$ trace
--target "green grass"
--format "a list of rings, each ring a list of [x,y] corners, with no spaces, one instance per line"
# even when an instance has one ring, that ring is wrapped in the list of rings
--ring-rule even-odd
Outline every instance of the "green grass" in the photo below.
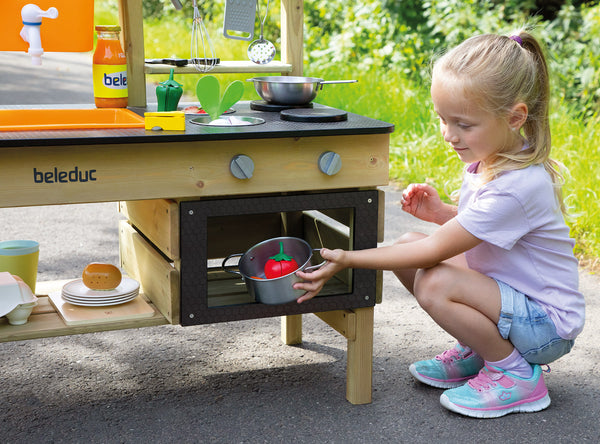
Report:
[[[395,124],[395,131],[391,136],[390,179],[404,186],[413,182],[428,182],[434,185],[446,199],[460,184],[460,176],[463,165],[442,140],[434,118],[427,88],[421,84],[411,83],[399,73],[392,71],[361,71],[357,67],[345,65],[330,71],[314,71],[309,65],[304,68],[305,75],[321,77],[327,80],[344,79],[358,79],[356,84],[327,85],[318,93],[317,102],[389,122]],[[600,207],[597,194],[600,189],[600,180],[597,172],[600,161],[600,119],[597,115],[584,121],[575,117],[579,111],[571,109],[569,104],[555,104],[551,120],[553,140],[553,157],[565,164],[569,171],[564,188],[564,194],[572,216],[568,221],[577,243],[576,252],[584,261],[597,265],[600,257]],[[189,56],[190,23],[164,21],[144,24],[146,57]],[[248,42],[225,39],[215,23],[209,31],[221,60],[245,60]],[[115,0],[96,0],[96,23],[117,23]],[[186,97],[194,100],[195,85],[201,74],[177,75],[176,80],[182,83]],[[233,79],[246,80],[251,75],[218,75],[223,89]],[[258,99],[251,83],[245,82],[244,100]],[[150,80],[157,83],[164,80],[169,76],[151,76]]]
[[[575,113],[569,112],[567,104],[557,109],[552,119],[553,157],[565,164],[569,172],[566,179],[563,191],[569,211],[572,216],[568,222],[571,228],[572,235],[577,241],[576,250],[579,256],[591,265],[598,265],[600,256],[600,204],[598,198],[600,187],[599,167],[600,163],[600,118],[596,116],[586,121],[582,121],[572,117]]]

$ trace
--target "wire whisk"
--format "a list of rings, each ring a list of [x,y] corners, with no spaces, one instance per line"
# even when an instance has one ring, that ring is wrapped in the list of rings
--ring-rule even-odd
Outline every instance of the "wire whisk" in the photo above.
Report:
[[[208,72],[212,70],[217,63],[217,59],[215,55],[214,47],[198,8],[197,0],[193,0],[193,16],[191,40],[190,53],[191,64],[200,72]]]

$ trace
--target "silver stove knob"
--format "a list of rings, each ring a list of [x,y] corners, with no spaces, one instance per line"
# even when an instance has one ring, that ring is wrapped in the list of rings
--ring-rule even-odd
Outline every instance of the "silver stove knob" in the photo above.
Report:
[[[320,171],[326,174],[331,176],[337,174],[340,170],[342,166],[342,161],[340,155],[334,152],[330,151],[326,151],[320,155],[318,160],[318,164]]]
[[[230,162],[230,171],[233,176],[239,179],[249,179],[253,176],[254,168],[254,162],[250,157],[246,155],[241,154],[233,157]]]

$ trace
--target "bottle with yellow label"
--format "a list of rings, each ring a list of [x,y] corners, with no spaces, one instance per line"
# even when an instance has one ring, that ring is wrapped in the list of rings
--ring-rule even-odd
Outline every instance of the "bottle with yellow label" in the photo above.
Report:
[[[101,108],[122,108],[127,107],[128,101],[127,74],[127,68],[126,57],[121,45],[119,38],[120,26],[116,25],[106,26],[98,26],[95,27],[98,36],[96,49],[93,58],[93,85],[96,107]]]

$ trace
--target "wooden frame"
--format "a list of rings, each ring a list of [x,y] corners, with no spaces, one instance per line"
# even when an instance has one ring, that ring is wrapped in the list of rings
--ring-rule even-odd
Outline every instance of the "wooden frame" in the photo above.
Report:
[[[232,63],[222,62],[220,67],[214,70],[213,73],[232,72],[277,72],[301,77],[303,73],[303,0],[281,0],[281,62],[273,62],[261,68],[251,63]],[[144,55],[143,27],[133,25],[142,23],[142,7],[141,0],[119,0],[119,4],[124,47],[128,60],[128,74],[132,87],[129,91],[129,102],[131,106],[146,107],[145,74],[169,73],[171,67],[161,67],[145,66]],[[372,356],[372,307],[370,328],[363,320],[366,315],[360,315],[360,340],[348,339],[348,401],[357,404],[371,402],[371,376],[366,374],[361,360],[367,355]],[[302,340],[302,315],[282,316],[281,334],[283,342],[287,344],[299,344]],[[365,348],[365,342],[369,343],[369,339],[364,337],[363,327],[371,331],[370,352]],[[189,68],[178,68],[177,73],[186,73],[197,72]],[[363,381],[363,388],[350,390],[350,386],[361,386],[355,383],[359,380]],[[340,319],[346,319],[345,313],[338,313]],[[367,361],[371,362],[371,356]],[[366,382],[368,378],[368,390]]]
[[[280,73],[284,75],[302,76],[303,70],[303,0],[281,0],[281,61],[274,61],[265,65],[257,65],[251,62],[223,61],[210,73]],[[143,27],[139,25],[143,22],[142,0],[119,0],[120,22],[122,29],[121,37],[128,62],[129,94],[129,106],[146,107],[145,74],[168,74],[173,66],[145,65]],[[179,67],[174,70],[179,74],[198,73],[193,67]]]

